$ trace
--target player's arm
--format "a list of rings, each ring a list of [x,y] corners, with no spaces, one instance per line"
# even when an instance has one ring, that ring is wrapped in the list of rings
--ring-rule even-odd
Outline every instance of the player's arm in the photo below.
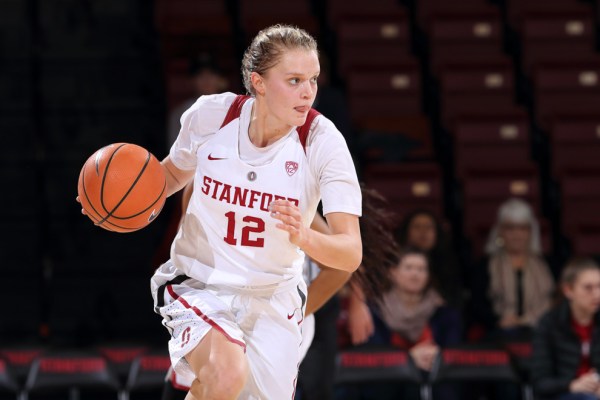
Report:
[[[310,229],[301,248],[312,258],[319,263],[331,268],[348,272],[352,272],[356,270],[360,264],[362,257],[362,243],[360,235],[359,221],[357,216],[350,214],[338,212],[326,215],[326,218],[330,233],[324,234]]]
[[[309,284],[306,309],[306,315],[310,315],[319,309],[344,286],[351,276],[351,272],[337,269],[328,268],[320,264],[318,264],[321,271],[317,277]],[[317,213],[311,225],[311,229],[324,234],[330,233],[329,228],[325,220]]]
[[[180,190],[188,183],[192,180],[195,172],[194,170],[184,170],[177,168],[171,160],[168,155],[161,163],[164,172],[166,177],[167,187],[167,196],[170,196]]]
[[[289,241],[298,246],[313,260],[330,268],[351,272],[355,271],[360,264],[362,257],[362,244],[358,216],[341,212],[333,212],[326,216],[329,233],[322,233],[304,226],[299,208],[288,200],[277,200],[272,202],[270,208],[272,217],[280,221],[276,227],[289,233]]]

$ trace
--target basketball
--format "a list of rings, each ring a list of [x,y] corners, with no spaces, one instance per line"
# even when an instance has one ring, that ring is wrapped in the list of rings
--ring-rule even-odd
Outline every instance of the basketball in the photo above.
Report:
[[[166,197],[166,179],[159,161],[146,149],[137,145],[125,143],[114,143],[100,149],[90,156],[81,169],[78,182],[78,194],[81,205],[89,218],[98,226],[110,231],[125,233],[135,231],[145,227],[157,217],[163,207]]]

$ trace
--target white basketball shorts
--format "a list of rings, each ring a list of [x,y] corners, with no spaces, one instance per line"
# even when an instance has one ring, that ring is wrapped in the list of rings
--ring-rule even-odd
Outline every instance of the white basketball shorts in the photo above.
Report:
[[[250,368],[250,376],[238,400],[251,400],[293,399],[300,359],[301,331],[306,302],[306,285],[301,277],[273,287],[250,287],[238,288],[208,285],[185,276],[169,261],[157,270],[151,281],[151,286],[155,309],[163,318],[163,325],[170,331],[169,351],[173,367],[181,382],[191,382],[196,377],[184,357],[196,346],[211,329],[215,329],[232,342],[244,348]]]

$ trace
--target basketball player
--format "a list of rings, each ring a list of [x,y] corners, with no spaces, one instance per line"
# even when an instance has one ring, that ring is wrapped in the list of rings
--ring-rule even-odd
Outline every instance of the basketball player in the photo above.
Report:
[[[302,29],[277,25],[259,32],[245,53],[242,68],[244,83],[251,98],[228,93],[201,97],[182,117],[182,129],[169,154],[162,162],[167,179],[168,195],[174,194],[193,179],[195,186],[185,217],[172,246],[171,259],[157,270],[151,282],[156,312],[163,316],[163,324],[171,334],[169,349],[175,371],[183,377],[194,379],[187,399],[289,399],[293,397],[299,360],[300,332],[306,305],[306,286],[301,275],[305,255],[335,270],[353,272],[360,263],[362,251],[358,218],[361,213],[361,194],[351,157],[341,134],[330,121],[310,108],[316,95],[319,66],[316,41]],[[321,200],[329,233],[322,233],[309,228]]]
[[[312,382],[318,376],[318,384],[330,388],[320,387],[321,394],[315,398],[333,397],[321,395],[329,390],[333,391],[336,347],[325,352],[310,347],[315,331],[314,312],[318,311],[351,277],[352,286],[361,287],[361,293],[369,293],[370,298],[375,298],[387,288],[389,278],[388,273],[389,266],[395,265],[398,248],[394,240],[390,222],[394,218],[387,209],[387,202],[375,191],[362,187],[362,209],[363,215],[360,221],[361,238],[365,247],[361,268],[352,275],[344,271],[331,269],[315,263],[307,258],[304,265],[304,280],[309,286],[304,320],[302,324],[302,341],[300,351],[300,359],[310,363],[305,366],[304,374],[310,374]],[[183,400],[194,379],[185,379],[170,368],[161,400]],[[317,213],[310,227],[324,233],[328,232],[327,222]],[[182,209],[186,211],[194,185],[190,184],[184,188],[182,200]],[[319,353],[314,363],[310,354]],[[305,393],[302,398],[312,398],[310,394]],[[336,320],[330,321],[335,326]],[[303,378],[302,371],[299,379]],[[303,379],[310,379],[306,375]]]

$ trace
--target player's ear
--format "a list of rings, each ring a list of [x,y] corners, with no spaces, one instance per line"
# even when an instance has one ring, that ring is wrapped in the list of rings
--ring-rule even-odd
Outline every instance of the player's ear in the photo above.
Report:
[[[251,78],[251,82],[257,95],[264,95],[265,93],[265,84],[264,79],[260,74],[256,72],[252,72],[250,78]]]

